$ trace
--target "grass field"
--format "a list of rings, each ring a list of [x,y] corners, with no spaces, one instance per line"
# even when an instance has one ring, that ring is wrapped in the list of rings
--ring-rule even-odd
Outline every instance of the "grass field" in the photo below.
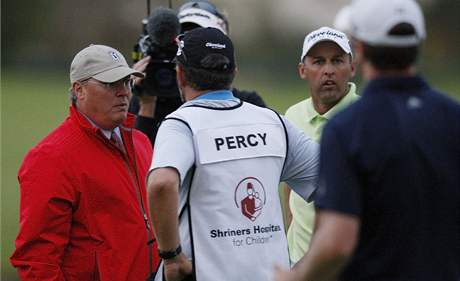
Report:
[[[19,204],[18,187],[16,177],[19,166],[26,152],[59,123],[65,116],[67,109],[66,80],[52,74],[40,73],[33,75],[21,75],[4,71],[2,79],[2,106],[1,110],[2,118],[2,160],[1,195],[2,219],[1,236],[2,280],[17,280],[16,275],[8,259],[14,248],[14,241],[18,228],[18,208]]]
[[[14,248],[14,241],[18,228],[19,218],[18,214],[19,198],[18,186],[16,177],[18,169],[25,154],[31,148],[63,120],[68,113],[68,79],[66,73],[31,73],[3,70],[1,90],[1,123],[2,127],[1,158],[1,250],[1,280],[9,281],[18,280],[15,272],[9,263],[9,258]],[[270,80],[264,81],[259,79],[256,83],[238,79],[236,84],[242,89],[253,89],[258,91],[270,107],[280,112],[284,112],[288,106],[304,98],[306,86],[300,81],[289,83]],[[445,79],[450,83],[436,83],[441,90],[452,93],[456,93],[456,98],[460,101],[460,81],[453,79]]]

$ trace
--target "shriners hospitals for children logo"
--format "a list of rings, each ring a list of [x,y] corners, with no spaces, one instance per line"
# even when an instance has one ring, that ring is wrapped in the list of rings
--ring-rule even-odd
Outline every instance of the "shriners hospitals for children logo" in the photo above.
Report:
[[[240,181],[235,190],[235,194],[234,198],[236,207],[240,209],[242,214],[243,215],[252,221],[255,221],[257,217],[261,214],[263,207],[266,202],[266,197],[265,190],[261,182],[257,179],[253,177],[248,177]]]

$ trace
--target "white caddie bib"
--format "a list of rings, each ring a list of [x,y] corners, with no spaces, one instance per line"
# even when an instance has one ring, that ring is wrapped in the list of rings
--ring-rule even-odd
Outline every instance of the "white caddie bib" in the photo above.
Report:
[[[192,132],[195,150],[195,167],[190,187],[180,187],[187,190],[186,198],[181,198],[186,210],[180,218],[180,228],[181,242],[186,254],[193,260],[196,281],[224,280],[229,281],[269,281],[272,277],[274,263],[289,268],[288,248],[284,228],[278,188],[287,150],[287,141],[284,125],[276,112],[245,103],[225,110],[193,106],[181,108],[167,117],[179,119],[188,124]]]

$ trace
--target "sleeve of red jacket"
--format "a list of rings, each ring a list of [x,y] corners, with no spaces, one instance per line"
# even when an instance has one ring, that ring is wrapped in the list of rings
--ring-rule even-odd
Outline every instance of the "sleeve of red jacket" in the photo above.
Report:
[[[24,161],[19,171],[18,178],[20,185],[20,229],[16,241],[16,249],[11,258],[11,264],[17,268],[21,280],[35,280],[50,281],[65,280],[61,267],[64,250],[68,243],[72,216],[72,209],[75,205],[75,192],[71,186],[71,182],[65,170],[70,168],[57,157],[52,155],[56,152],[43,149],[39,151],[31,151]]]

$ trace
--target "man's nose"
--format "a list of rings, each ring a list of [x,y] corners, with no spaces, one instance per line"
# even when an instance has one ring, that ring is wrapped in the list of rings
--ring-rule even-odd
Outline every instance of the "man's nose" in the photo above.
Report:
[[[325,64],[324,67],[323,71],[325,75],[331,75],[335,73],[335,66],[331,63],[329,62]]]

